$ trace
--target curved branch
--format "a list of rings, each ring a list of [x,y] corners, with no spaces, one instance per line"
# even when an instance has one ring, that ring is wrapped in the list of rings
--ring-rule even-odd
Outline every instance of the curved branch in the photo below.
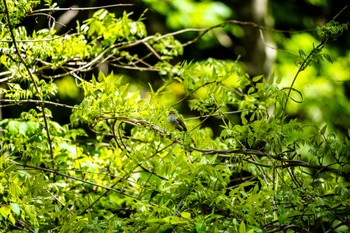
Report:
[[[327,41],[323,41],[315,48],[313,48],[313,49],[303,61],[294,77],[290,86],[287,94],[287,98],[284,104],[282,111],[282,116],[281,120],[282,124],[282,130],[283,128],[284,120],[287,106],[291,93],[292,90],[296,90],[293,87],[296,80],[299,75],[309,64],[312,60],[315,55],[316,54],[320,52],[320,50],[322,50]]]

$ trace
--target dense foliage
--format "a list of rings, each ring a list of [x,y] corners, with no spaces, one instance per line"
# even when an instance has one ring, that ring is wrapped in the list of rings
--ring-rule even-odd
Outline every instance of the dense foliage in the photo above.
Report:
[[[20,23],[26,18],[54,12],[55,5],[46,0],[46,8],[36,10],[38,1],[2,1],[0,6],[2,11],[0,40],[1,58],[1,107],[15,106],[20,112],[17,118],[0,120],[1,137],[0,162],[0,232],[71,232],[124,232],[348,232],[350,223],[349,162],[350,143],[348,134],[336,133],[324,126],[309,124],[288,116],[287,107],[300,92],[293,86],[300,74],[315,62],[334,61],[324,50],[328,42],[336,40],[348,30],[348,24],[338,22],[336,18],[318,29],[319,42],[308,52],[299,47],[299,56],[293,65],[297,64],[293,82],[287,89],[280,86],[280,77],[248,76],[237,61],[209,59],[198,61],[179,61],[187,43],[175,39],[178,35],[189,32],[201,34],[210,31],[206,29],[189,29],[166,34],[149,35],[143,22],[145,15],[140,15],[137,20],[132,19],[130,11],[117,15],[106,9],[98,9],[91,18],[79,23],[74,32],[58,35],[53,26],[30,32]],[[184,119],[189,131],[184,133],[174,129],[166,120],[169,110],[177,110],[180,117],[183,108],[190,109],[193,116]],[[146,87],[132,77],[122,74],[121,69],[157,73],[158,80]],[[81,92],[83,96],[79,104],[72,106],[57,102],[58,96]],[[55,121],[51,109],[52,105],[71,113],[68,125]],[[113,67],[114,72],[97,72],[104,64]],[[208,121],[215,122],[216,127],[207,126]]]

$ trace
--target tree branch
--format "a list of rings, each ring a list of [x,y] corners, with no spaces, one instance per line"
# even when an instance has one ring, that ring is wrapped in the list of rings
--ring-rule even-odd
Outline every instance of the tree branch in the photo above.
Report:
[[[5,11],[6,16],[9,29],[12,40],[15,50],[15,51],[21,62],[24,66],[27,71],[30,78],[34,86],[36,92],[39,98],[43,101],[43,98],[39,90],[39,88],[29,67],[26,63],[26,62],[22,56],[17,45],[16,39],[14,34],[8,9],[6,0],[3,0]],[[49,148],[49,150],[51,158],[52,169],[56,168],[55,167],[52,144],[48,123],[45,111],[45,105],[42,101],[41,106],[41,111],[43,115],[44,125],[46,131]]]
[[[48,8],[36,10],[35,9],[32,13],[44,12],[59,11],[80,11],[91,10],[95,10],[108,8],[121,7],[128,6],[132,6],[135,4],[113,4],[111,5],[106,5],[94,7],[78,7],[60,8]]]
[[[36,166],[25,164],[23,164],[17,163],[17,166],[20,166],[30,168],[48,173],[52,173],[52,174],[60,176],[74,180],[84,183],[89,184],[111,191],[118,193],[122,195],[127,196],[131,198],[136,199],[136,198],[131,195],[122,192],[122,191],[109,187],[102,185],[86,180],[72,176],[62,173],[56,170],[38,167]]]

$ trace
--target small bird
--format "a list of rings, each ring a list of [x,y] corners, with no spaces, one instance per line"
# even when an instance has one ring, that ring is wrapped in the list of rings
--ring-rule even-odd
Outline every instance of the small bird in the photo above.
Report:
[[[174,127],[180,131],[185,131],[186,133],[187,129],[186,126],[180,117],[179,118],[174,110],[171,110],[169,113],[168,118],[167,116],[167,121],[173,125]]]

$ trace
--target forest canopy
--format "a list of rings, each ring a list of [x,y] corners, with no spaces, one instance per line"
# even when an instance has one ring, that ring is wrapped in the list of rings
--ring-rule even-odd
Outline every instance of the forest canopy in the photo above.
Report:
[[[132,232],[345,232],[350,232],[350,141],[350,96],[349,7],[340,1],[332,6],[330,0],[304,1],[293,14],[293,1],[285,1],[285,7],[278,1],[255,1],[263,4],[256,8],[254,1],[190,1],[164,1],[142,0],[106,5],[68,1],[1,0],[0,64],[0,232],[73,232]],[[315,16],[310,9],[323,10]]]

